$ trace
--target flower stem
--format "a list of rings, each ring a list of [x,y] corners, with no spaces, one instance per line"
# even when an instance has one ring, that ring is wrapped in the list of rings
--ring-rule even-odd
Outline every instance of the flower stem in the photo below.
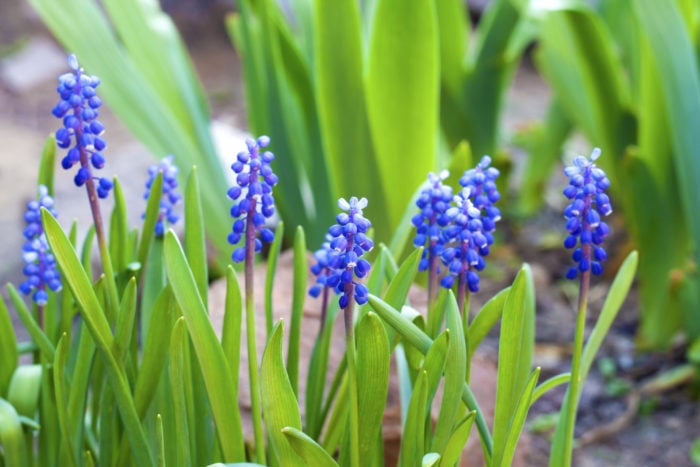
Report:
[[[572,359],[571,380],[569,388],[569,395],[566,407],[565,420],[565,445],[564,449],[565,461],[565,466],[570,466],[572,461],[572,455],[574,439],[574,432],[579,398],[583,381],[580,372],[582,352],[583,350],[587,308],[587,299],[590,281],[590,269],[581,274],[578,306],[573,351]],[[583,245],[584,255],[590,255],[590,245]]]
[[[428,292],[429,304],[430,306],[434,305],[437,299],[439,287],[438,280],[438,273],[437,268],[438,266],[437,257],[433,255],[430,251],[432,251],[438,241],[431,241],[430,250],[428,254],[429,261],[428,272],[429,270]]]
[[[253,221],[256,205],[256,200],[252,199],[247,215],[245,242],[245,284],[246,330],[249,377],[251,400],[251,408],[255,443],[256,463],[266,464],[265,447],[265,440],[262,423],[262,416],[261,397],[259,383],[259,372],[258,368],[255,323],[254,284],[254,277],[253,272],[255,248],[255,227]]]
[[[359,467],[359,418],[358,393],[355,354],[354,327],[353,321],[354,299],[354,284],[350,282],[345,285],[344,294],[348,297],[349,301],[344,310],[344,319],[346,339],[346,357],[348,374],[349,390],[350,416],[349,415],[350,427],[349,435],[350,439],[350,465],[353,467]]]
[[[102,219],[100,207],[94,181],[91,177],[85,183],[87,191],[100,253],[104,273],[107,292],[107,317],[110,322],[114,324],[119,306],[119,300],[112,263]],[[82,162],[84,150],[81,148],[81,162]],[[87,157],[85,154],[85,165],[87,165]]]

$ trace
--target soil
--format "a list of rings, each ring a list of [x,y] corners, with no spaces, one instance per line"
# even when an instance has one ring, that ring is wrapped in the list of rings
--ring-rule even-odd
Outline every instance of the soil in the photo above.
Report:
[[[698,376],[681,379],[680,384],[664,387],[648,383],[669,370],[684,368],[684,344],[681,340],[665,353],[638,353],[635,348],[635,331],[639,320],[637,297],[633,289],[603,345],[584,387],[578,417],[576,436],[589,442],[575,450],[574,464],[580,466],[692,466],[689,452],[694,441],[700,438],[700,406],[698,402]],[[521,222],[500,225],[499,247],[494,249],[476,301],[487,298],[509,283],[523,260],[531,265],[536,282],[537,295],[536,348],[534,363],[542,367],[541,380],[569,370],[570,348],[574,330],[575,286],[563,280],[569,257],[556,239],[562,230],[561,207],[556,201],[548,203],[536,217]],[[215,119],[245,128],[245,107],[238,60],[221,27],[205,27],[220,18],[218,10],[228,2],[211,2],[217,6],[216,15],[202,14],[193,22],[190,13],[180,16],[193,59],[209,96]],[[526,62],[516,76],[514,88],[510,91],[504,117],[506,136],[543,115],[547,104],[547,89],[533,69]],[[40,146],[47,132],[55,126],[46,115],[55,98],[37,97],[35,93],[14,94],[0,84],[0,122],[8,122],[35,134]],[[528,420],[529,433],[525,440],[523,465],[542,466],[548,463],[549,438],[552,432],[551,414],[559,408],[563,395],[561,387],[546,395],[535,404]],[[0,57],[22,41],[32,37],[49,37],[26,5],[18,0],[3,0],[3,13],[0,20]],[[612,257],[605,276],[594,281],[590,294],[589,331],[602,304],[616,264],[629,249],[622,220],[615,216],[609,251]],[[482,356],[495,362],[498,348],[498,336],[495,330],[481,345]],[[134,144],[133,138],[123,129],[112,130],[111,147]],[[4,149],[0,159],[36,156],[16,152],[12,141],[2,141]],[[17,280],[17,275],[4,271],[0,281]],[[522,154],[517,148],[511,148],[513,154]]]

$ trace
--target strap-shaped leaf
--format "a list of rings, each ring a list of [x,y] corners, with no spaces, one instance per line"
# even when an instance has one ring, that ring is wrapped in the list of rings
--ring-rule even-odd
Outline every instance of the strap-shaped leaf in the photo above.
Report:
[[[294,243],[294,258],[292,306],[291,315],[287,359],[287,370],[294,394],[298,397],[299,361],[299,357],[301,333],[301,322],[303,314],[307,283],[307,251],[304,231],[302,227],[298,226],[295,234]]]
[[[359,441],[360,459],[373,459],[377,458],[375,450],[381,446],[380,442],[382,421],[387,398],[389,383],[390,349],[383,323],[376,314],[370,312],[361,319],[356,326],[356,343],[357,347],[356,360],[358,387],[358,407],[362,427],[359,432]]]
[[[260,387],[264,418],[267,426],[271,447],[271,455],[276,462],[291,466],[304,464],[290,444],[286,437],[282,432],[282,428],[289,427],[301,430],[301,418],[297,401],[284,364],[282,353],[282,345],[283,329],[280,321],[274,328],[262,357],[260,373]]]
[[[333,467],[338,465],[336,461],[320,446],[311,438],[300,430],[292,427],[284,427],[282,432],[291,446],[307,465],[322,467]]]
[[[166,234],[164,247],[166,272],[174,294],[185,319],[203,375],[224,457],[230,460],[245,459],[240,415],[230,402],[230,395],[235,393],[235,388],[231,373],[222,348],[209,320],[208,314],[198,290],[196,282],[177,237],[170,229]]]
[[[6,393],[11,377],[15,370],[18,364],[18,355],[16,339],[12,322],[10,318],[9,312],[5,304],[4,299],[0,298],[0,397],[5,397]]]
[[[382,185],[388,206],[388,215],[392,226],[396,225],[413,192],[425,179],[426,173],[435,169],[439,102],[439,50],[437,21],[434,3],[421,0],[380,0],[376,4],[370,38],[367,77],[365,83],[369,121]]]

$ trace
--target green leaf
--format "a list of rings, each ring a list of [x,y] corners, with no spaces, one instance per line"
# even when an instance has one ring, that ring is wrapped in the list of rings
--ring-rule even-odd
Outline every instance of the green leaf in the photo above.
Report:
[[[117,345],[117,349],[125,358],[130,346],[131,340],[135,332],[135,323],[137,303],[137,296],[136,281],[133,277],[127,284],[123,294],[118,315],[115,339]]]
[[[699,465],[700,465],[700,438],[696,438],[691,447],[689,454],[691,459],[694,464]]]
[[[308,465],[322,467],[332,467],[338,465],[336,461],[320,446],[311,438],[300,430],[292,427],[286,427],[281,430],[289,443],[302,460]]]
[[[280,221],[275,230],[275,236],[270,248],[267,261],[265,288],[265,306],[266,332],[269,339],[273,325],[273,290],[274,278],[284,236],[284,222]]]
[[[184,247],[186,256],[205,307],[207,306],[208,286],[208,274],[207,259],[204,224],[197,171],[197,167],[193,167],[187,180],[185,191],[185,218]]]
[[[290,331],[287,358],[287,370],[289,378],[295,397],[298,397],[299,361],[299,354],[301,334],[301,321],[304,309],[304,303],[306,295],[307,279],[307,263],[306,256],[307,252],[304,231],[302,227],[298,226],[295,234],[294,243],[294,267],[292,303],[290,326]]]
[[[530,379],[531,363],[534,344],[535,295],[532,274],[529,266],[525,264],[520,270],[515,279],[504,305],[499,343],[498,376],[493,434],[494,444],[494,460],[500,461],[507,450],[507,439],[509,427],[513,424],[517,405]]]
[[[455,422],[462,413],[461,405],[462,387],[467,375],[468,356],[466,343],[458,305],[453,294],[449,292],[446,314],[446,327],[450,333],[450,339],[445,370],[443,393],[440,409],[435,427],[431,450],[437,452],[443,452],[449,441]]]
[[[60,429],[60,435],[63,440],[71,440],[70,417],[68,410],[68,401],[66,397],[67,385],[67,381],[65,372],[69,354],[69,350],[70,340],[65,332],[59,340],[56,349],[55,359],[53,363],[53,384],[55,395],[58,422]],[[67,460],[71,466],[77,466],[76,453],[69,444],[74,444],[74,442],[69,443],[65,443],[65,447],[62,452],[68,451]]]
[[[453,95],[458,95],[465,73],[464,64],[468,35],[466,12],[464,3],[460,0],[446,0],[435,3],[436,11],[439,27],[440,76],[443,85]]]
[[[476,349],[483,339],[501,317],[505,303],[512,288],[508,287],[499,292],[485,303],[474,318],[472,322],[469,326],[469,355],[474,355]]]
[[[241,333],[243,314],[242,297],[240,287],[236,273],[233,267],[229,266],[227,269],[226,280],[226,297],[221,345],[228,362],[236,389],[238,390],[239,371],[241,347]]]
[[[541,370],[537,368],[532,373],[526,384],[514,409],[508,428],[507,437],[504,444],[503,451],[495,453],[494,458],[495,462],[494,465],[509,466],[512,464],[513,458],[517,444],[519,438],[527,416],[528,411],[532,403],[533,393]]]
[[[277,463],[282,462],[286,465],[304,465],[281,430],[287,426],[301,430],[301,418],[296,398],[285,368],[282,355],[282,344],[283,330],[280,322],[274,328],[262,357],[260,372],[260,387],[262,402],[263,414],[266,424],[271,445],[271,458]]]
[[[700,135],[695,131],[693,122],[700,121],[700,79],[697,56],[677,4],[672,2],[667,7],[648,0],[640,0],[633,5],[643,33],[649,41],[652,60],[659,71],[663,70],[663,78],[660,84],[668,116],[670,136],[674,153],[673,159],[684,215],[695,244],[700,240],[700,221],[695,211],[700,195],[700,162],[691,156],[700,143]],[[696,248],[694,252],[696,264],[700,259],[700,251]],[[696,311],[688,321],[697,321],[698,315]]]
[[[184,317],[180,317],[175,321],[170,338],[169,349],[169,362],[168,369],[173,408],[172,415],[178,440],[175,455],[181,465],[187,465],[187,460],[192,458],[196,453],[190,451],[190,443],[184,440],[191,440],[187,409],[188,400],[187,393],[191,386],[188,382],[189,367],[186,363],[189,344],[186,322]]]
[[[0,397],[5,397],[10,381],[11,377],[15,370],[18,364],[18,353],[15,333],[10,315],[3,298],[0,298]]]
[[[388,209],[385,214],[390,218],[392,227],[396,225],[415,188],[423,182],[427,173],[436,168],[436,149],[438,129],[439,91],[439,50],[437,21],[434,3],[420,0],[381,0],[376,5],[370,38],[367,77],[365,84],[369,121]],[[408,189],[395,189],[400,186]]]
[[[0,444],[3,448],[5,466],[27,466],[31,465],[27,457],[27,448],[25,444],[25,439],[20,419],[14,407],[6,400],[0,397]]]
[[[386,404],[389,384],[390,362],[390,347],[383,324],[376,314],[369,312],[356,325],[355,333],[357,350],[356,361],[358,388],[358,410],[361,415],[362,428],[359,432],[359,447],[360,459],[375,459],[378,454],[374,451],[381,447],[381,431],[382,421]]]
[[[423,456],[425,448],[425,428],[426,424],[425,420],[427,407],[428,384],[426,371],[421,371],[418,376],[409,405],[406,420],[402,432],[399,465],[416,465]]]
[[[238,410],[233,408],[230,402],[230,394],[236,393],[232,376],[225,355],[209,320],[208,314],[198,290],[196,282],[176,235],[171,229],[165,236],[165,258],[166,272],[174,294],[184,316],[201,368],[210,402],[219,439],[226,459],[233,460],[245,458],[241,422]]]
[[[53,196],[54,192],[54,168],[55,164],[56,142],[54,134],[50,134],[45,141],[42,151],[41,161],[39,166],[38,185],[43,185],[47,188],[49,195]]]
[[[8,283],[7,288],[11,300],[19,318],[22,322],[33,340],[37,345],[47,361],[53,361],[55,353],[55,348],[49,339],[39,326],[32,314],[26,306],[22,298],[19,293],[12,284]]]
[[[360,11],[356,1],[344,0],[331,3],[321,0],[314,0],[315,90],[323,149],[328,162],[328,168],[335,197],[366,196],[371,202],[364,214],[373,221],[375,228],[380,236],[390,236],[391,231],[383,194],[387,188],[378,176],[379,170],[370,132],[364,84],[363,49]],[[348,161],[352,161],[352,176],[348,176]]]
[[[18,366],[13,375],[8,389],[7,400],[15,409],[20,416],[25,416],[30,418],[34,417],[38,409],[39,397],[41,386],[42,366],[38,364],[32,365],[22,365]]]
[[[571,373],[564,373],[552,377],[543,382],[535,388],[532,397],[531,406],[535,402],[547,392],[555,387],[560,385],[569,383],[571,379]]]
[[[580,376],[581,380],[585,380],[595,357],[602,343],[602,342],[627,296],[635,276],[638,260],[638,255],[636,251],[632,251],[627,257],[621,266],[611,286],[595,325],[589,336],[583,351],[581,363]]]
[[[470,433],[474,419],[475,411],[470,412],[456,424],[452,433],[442,454],[441,465],[452,466],[458,463]]]
[[[422,459],[421,464],[422,467],[430,467],[438,464],[441,458],[440,454],[434,452],[430,452],[430,453],[425,454]]]
[[[113,194],[114,198],[114,208],[111,215],[109,241],[109,249],[114,269],[118,275],[125,270],[129,259],[126,245],[128,237],[128,227],[126,202],[121,184],[115,177]]]
[[[162,196],[163,179],[163,175],[162,171],[158,171],[152,182],[146,207],[143,224],[141,228],[141,237],[138,249],[137,258],[141,266],[139,274],[143,274],[144,269],[148,268],[147,261],[155,233],[155,228],[160,212],[160,204]]]

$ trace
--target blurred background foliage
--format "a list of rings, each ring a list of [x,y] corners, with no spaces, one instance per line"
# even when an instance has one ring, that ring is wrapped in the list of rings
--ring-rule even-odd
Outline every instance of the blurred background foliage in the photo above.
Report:
[[[239,0],[236,12],[226,19],[227,28],[242,59],[250,131],[270,134],[282,178],[277,196],[281,217],[290,225],[304,226],[310,246],[321,243],[325,225],[332,220],[337,197],[355,195],[369,198],[368,217],[374,219],[377,238],[388,239],[397,228],[427,172],[449,167],[455,175],[484,153],[492,154],[503,167],[509,163],[500,131],[503,99],[526,48],[533,43],[535,64],[554,92],[547,115],[528,140],[526,165],[509,210],[528,216],[541,209],[543,188],[571,135],[580,134],[604,152],[600,162],[613,181],[613,196],[631,238],[629,249],[640,249],[639,283],[642,316],[638,343],[662,349],[680,329],[693,339],[700,335],[700,291],[698,287],[696,239],[700,238],[700,218],[694,211],[700,204],[700,140],[700,84],[698,70],[700,4],[692,0],[579,1],[575,0],[493,0],[477,24],[470,19],[463,0],[340,0],[332,3],[319,0]],[[158,158],[171,152],[182,169],[196,165],[201,169],[203,202],[208,215],[208,234],[222,264],[231,250],[224,240],[229,229],[226,169],[234,154],[216,154],[209,130],[211,119],[202,90],[177,31],[155,1],[118,0],[29,0],[40,16],[67,50],[76,53],[89,72],[102,76],[106,103]]]

